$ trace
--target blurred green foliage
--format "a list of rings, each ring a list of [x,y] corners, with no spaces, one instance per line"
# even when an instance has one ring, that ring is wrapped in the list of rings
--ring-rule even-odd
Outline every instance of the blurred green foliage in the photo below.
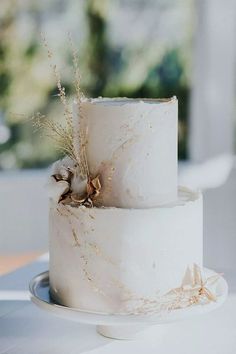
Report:
[[[41,7],[35,2],[26,1],[22,2],[8,1],[15,4],[15,8],[4,1],[5,6],[0,11],[0,169],[15,168],[33,168],[46,166],[60,156],[43,132],[35,132],[30,118],[35,112],[39,111],[53,119],[63,119],[62,110],[56,95],[57,91],[55,81],[51,73],[47,56],[41,42],[39,33],[43,26],[44,21]],[[178,96],[179,102],[179,157],[184,160],[187,156],[186,140],[187,134],[187,123],[189,96],[189,80],[186,73],[188,69],[183,53],[183,48],[179,45],[154,49],[152,44],[147,42],[135,47],[116,45],[111,41],[109,34],[110,26],[109,19],[110,1],[86,0],[80,7],[84,17],[84,29],[85,35],[82,47],[77,37],[75,43],[79,47],[82,78],[82,88],[86,95],[93,97],[102,96],[113,97],[118,96],[123,97],[146,98]],[[55,61],[61,69],[63,86],[65,86],[68,97],[73,94],[71,64],[72,59],[69,45],[62,41],[55,55]],[[20,16],[25,16],[25,26],[29,21],[33,22],[30,34],[25,27],[17,38],[17,25]],[[59,14],[63,14],[67,5],[62,0],[61,8],[57,8]],[[9,139],[4,139],[6,135],[6,129],[9,129]],[[58,43],[62,39],[58,34]]]

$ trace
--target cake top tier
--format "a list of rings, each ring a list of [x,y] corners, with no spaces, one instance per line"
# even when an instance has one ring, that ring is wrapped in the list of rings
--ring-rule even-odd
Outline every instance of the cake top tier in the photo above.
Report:
[[[149,99],[107,98],[85,99],[79,104],[74,101],[73,110],[74,123],[78,125],[78,130],[83,130],[83,134],[86,135],[85,142],[86,147],[85,151],[90,174],[93,178],[99,174],[101,185],[101,190],[97,201],[99,205],[128,208],[143,208],[156,206],[168,203],[177,199],[177,99],[174,97],[169,99]]]
[[[177,120],[178,100],[174,97],[169,99],[149,99],[107,98],[85,99],[73,103],[72,135],[69,136],[73,154],[56,163],[53,168],[52,185],[52,194],[65,203],[79,204],[109,207],[132,208],[149,208],[171,203],[177,200]]]

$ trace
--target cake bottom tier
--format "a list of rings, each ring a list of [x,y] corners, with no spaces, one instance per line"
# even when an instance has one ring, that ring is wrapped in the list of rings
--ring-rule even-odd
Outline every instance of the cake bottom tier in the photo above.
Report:
[[[92,311],[110,313],[145,313],[149,311],[157,311],[178,306],[183,307],[193,300],[181,292],[181,286],[187,282],[191,285],[191,273],[193,268],[201,270],[202,266],[202,195],[180,187],[178,202],[171,205],[148,209],[92,208],[67,206],[60,204],[51,203],[50,210],[50,289],[51,295],[57,302],[67,306]]]

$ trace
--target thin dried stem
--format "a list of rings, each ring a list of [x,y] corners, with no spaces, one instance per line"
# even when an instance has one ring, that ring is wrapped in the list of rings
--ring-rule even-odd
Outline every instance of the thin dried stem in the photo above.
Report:
[[[80,86],[81,81],[81,77],[80,73],[78,56],[78,52],[76,48],[72,39],[71,33],[68,34],[69,38],[69,41],[71,49],[72,55],[73,65],[74,77],[74,81],[73,79],[76,94],[76,98],[78,102],[80,102],[83,96],[83,94],[81,90],[81,84]]]
[[[86,154],[87,132],[84,128],[83,120],[83,116],[81,106],[82,100],[84,96],[81,90],[80,81],[81,83],[81,77],[79,67],[78,51],[77,51],[73,41],[70,32],[68,35],[73,58],[74,84],[76,95],[76,105],[77,103],[78,116],[76,120],[76,124],[74,124],[74,139],[75,151],[79,151],[79,155],[78,159],[82,162],[81,171],[82,176],[86,176],[89,177],[89,170],[87,158]],[[78,142],[78,146],[76,146],[76,142]]]
[[[47,117],[38,112],[32,117],[33,121],[33,125],[36,129],[37,130],[41,129],[45,129],[46,136],[50,138],[54,143],[56,148],[65,154],[69,156],[77,163],[76,157],[73,152],[73,138],[71,132],[69,131],[59,123],[51,121],[52,120],[47,119]]]
[[[89,178],[89,171],[86,153],[86,132],[84,132],[80,123],[82,118],[81,109],[82,93],[80,87],[80,80],[81,82],[78,60],[78,54],[71,38],[69,38],[73,57],[74,83],[78,108],[78,113],[79,117],[75,117],[73,122],[73,114],[69,106],[65,90],[61,83],[61,78],[60,73],[56,65],[52,62],[53,54],[43,33],[41,36],[45,48],[46,48],[48,57],[50,61],[50,67],[52,68],[56,81],[58,91],[58,95],[64,108],[65,127],[58,123],[50,121],[44,116],[38,114],[37,121],[38,128],[41,127],[47,128],[48,136],[53,139],[57,147],[72,158],[78,166],[81,177],[85,178],[85,177]]]

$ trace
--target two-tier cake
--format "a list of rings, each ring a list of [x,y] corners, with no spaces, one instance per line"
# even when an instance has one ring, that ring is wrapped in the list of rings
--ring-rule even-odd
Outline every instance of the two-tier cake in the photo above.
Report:
[[[108,313],[147,313],[186,307],[203,300],[210,301],[210,295],[201,294],[199,288],[194,287],[200,280],[202,268],[202,195],[177,185],[177,98],[168,99],[158,100],[116,98],[84,99],[73,104],[73,123],[71,139],[74,153],[55,163],[50,181],[50,295],[60,304],[85,310]]]

